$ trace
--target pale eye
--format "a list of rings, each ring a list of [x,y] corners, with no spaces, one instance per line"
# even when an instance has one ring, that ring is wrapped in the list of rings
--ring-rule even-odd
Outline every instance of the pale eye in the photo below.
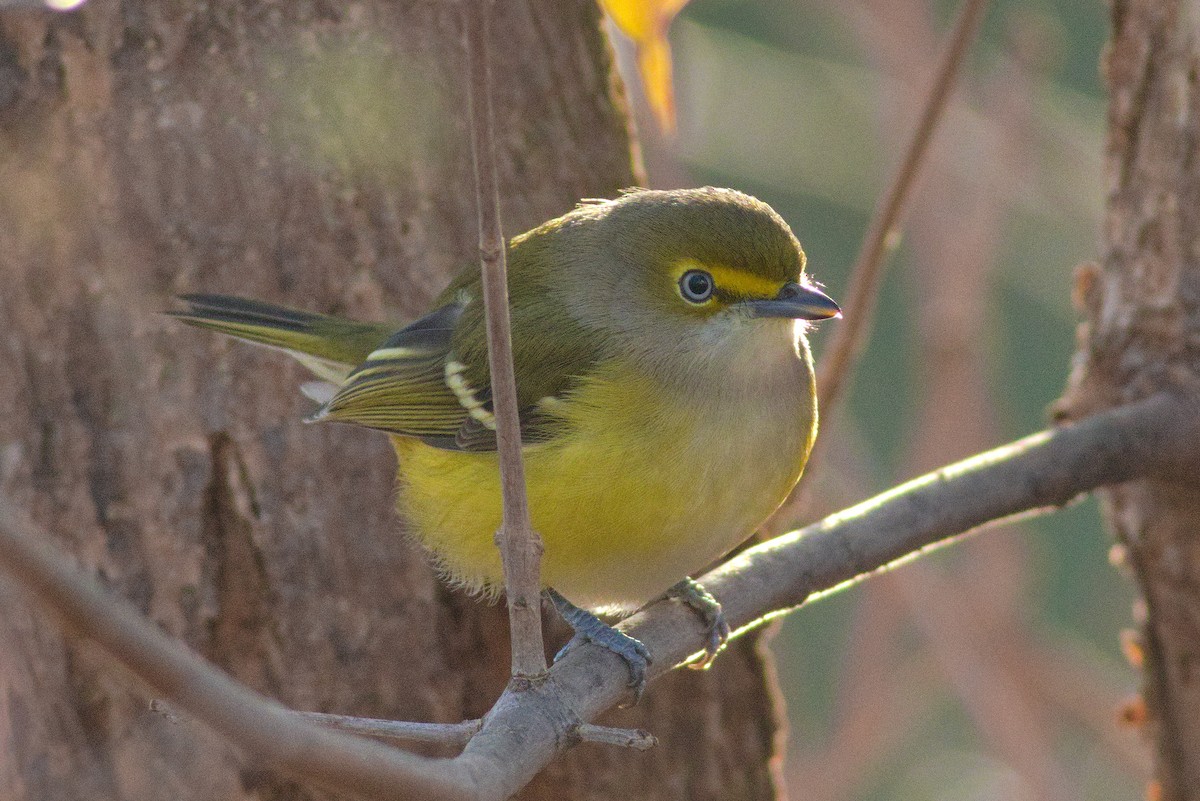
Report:
[[[693,303],[703,303],[711,297],[714,289],[714,282],[712,277],[708,272],[701,270],[689,270],[682,275],[679,281],[680,292],[685,299]]]

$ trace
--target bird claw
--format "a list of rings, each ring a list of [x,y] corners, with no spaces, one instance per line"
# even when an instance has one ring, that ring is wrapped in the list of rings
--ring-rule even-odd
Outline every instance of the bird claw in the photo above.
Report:
[[[589,642],[601,646],[622,658],[630,673],[630,685],[634,694],[634,705],[640,701],[646,687],[648,667],[652,660],[649,650],[642,642],[606,624],[594,615],[573,605],[554,590],[547,590],[547,594],[562,617],[573,629],[575,633],[571,640],[553,657],[556,663],[578,645]]]
[[[703,656],[693,662],[689,663],[689,667],[696,669],[705,669],[709,667],[723,648],[731,635],[731,630],[724,616],[722,605],[698,582],[690,578],[686,578],[667,591],[667,597],[678,598],[700,614],[708,630],[708,635]]]

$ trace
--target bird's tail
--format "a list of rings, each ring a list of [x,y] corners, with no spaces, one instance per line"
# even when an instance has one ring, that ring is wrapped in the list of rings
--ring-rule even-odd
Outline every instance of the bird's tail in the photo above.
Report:
[[[316,313],[302,311],[232,296],[205,294],[188,294],[178,298],[188,305],[185,310],[166,312],[171,316],[193,326],[216,331],[254,343],[283,350],[295,358],[322,380],[337,384],[341,384],[352,369],[363,362],[371,352],[393,332],[393,327],[376,323],[364,323]]]

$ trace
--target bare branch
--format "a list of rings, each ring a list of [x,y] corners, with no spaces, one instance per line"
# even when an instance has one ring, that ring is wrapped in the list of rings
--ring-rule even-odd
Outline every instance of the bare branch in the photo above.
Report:
[[[546,669],[540,610],[540,584],[541,540],[531,528],[526,490],[515,376],[512,353],[505,242],[502,232],[496,172],[487,41],[492,0],[479,0],[463,6],[464,38],[470,73],[469,103],[479,223],[479,233],[492,394],[503,497],[503,522],[497,537],[504,568],[512,647],[512,674],[518,678],[542,675]]]
[[[573,648],[541,681],[503,694],[460,756],[447,761],[418,758],[304,723],[296,715],[244,688],[184,649],[128,607],[106,597],[92,579],[84,577],[34,541],[46,541],[0,502],[0,566],[83,637],[93,640],[173,704],[185,709],[272,765],[321,784],[375,798],[505,798],[518,791],[561,750],[580,739],[579,727],[622,699],[628,691],[626,666],[617,655],[595,645]],[[1043,432],[931,473],[808,527],[751,548],[700,579],[723,603],[727,618],[739,634],[827,592],[908,559],[982,525],[1017,514],[1058,507],[1099,486],[1152,476],[1158,478],[1195,474],[1200,464],[1200,400],[1160,394],[1053,431]],[[660,675],[703,649],[707,634],[693,612],[674,601],[663,601],[627,620],[621,627],[648,645],[656,657],[651,675]]]
[[[816,597],[890,567],[992,521],[1061,506],[1098,487],[1147,475],[1197,470],[1200,465],[1200,400],[1160,395],[1058,429],[1040,433],[930,473],[815,524],[751,548],[699,579],[721,602],[737,636]],[[511,794],[524,785],[552,756],[574,720],[589,721],[627,695],[627,671],[619,658],[602,648],[585,644],[573,650],[551,668],[545,683],[524,694],[506,693],[488,715],[483,729],[468,745],[460,759],[473,765],[505,764],[504,788]],[[675,602],[661,602],[623,622],[619,628],[645,643],[655,656],[650,677],[659,676],[703,649],[706,633],[694,613]],[[521,742],[520,753],[514,757],[513,742]]]
[[[585,723],[577,726],[576,733],[582,742],[610,745],[642,751],[648,750],[657,744],[657,738],[647,731],[640,729],[628,729],[600,726]]]
[[[833,420],[846,381],[850,376],[870,331],[887,257],[894,248],[899,221],[909,199],[965,58],[980,26],[988,0],[965,0],[953,27],[948,44],[936,69],[934,81],[902,160],[887,190],[878,200],[853,269],[843,305],[846,313],[843,322],[836,327],[818,368],[818,407],[825,427]],[[803,479],[773,518],[791,513],[807,482]],[[810,465],[818,462],[826,441],[819,438],[810,459]]]

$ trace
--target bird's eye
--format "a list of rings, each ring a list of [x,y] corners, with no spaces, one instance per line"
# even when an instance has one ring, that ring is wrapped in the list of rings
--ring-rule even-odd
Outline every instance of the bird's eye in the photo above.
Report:
[[[693,303],[703,303],[711,297],[714,289],[714,282],[712,277],[708,272],[701,270],[689,270],[682,275],[679,281],[680,292],[685,299]]]

